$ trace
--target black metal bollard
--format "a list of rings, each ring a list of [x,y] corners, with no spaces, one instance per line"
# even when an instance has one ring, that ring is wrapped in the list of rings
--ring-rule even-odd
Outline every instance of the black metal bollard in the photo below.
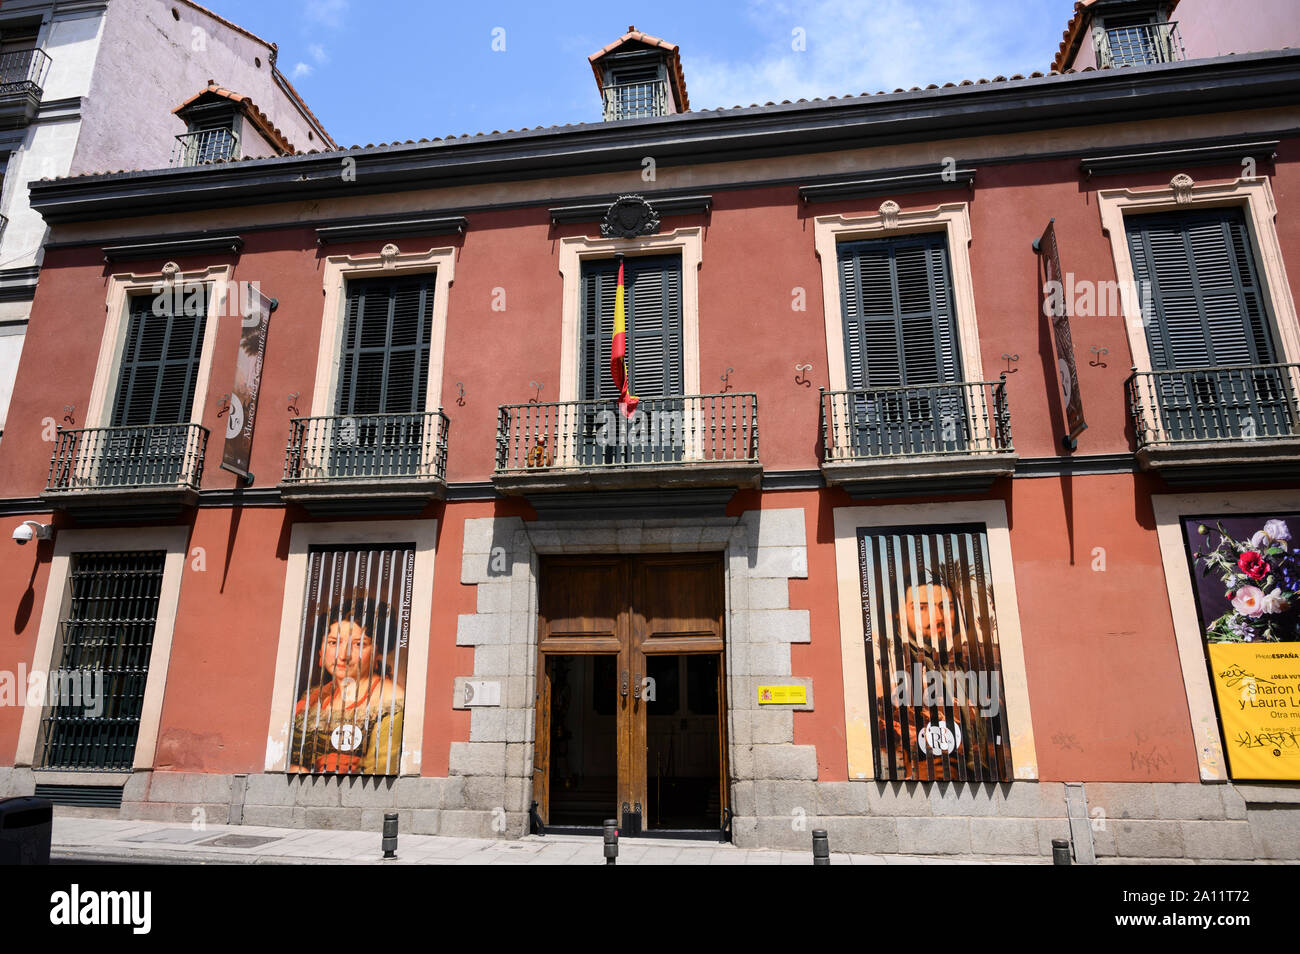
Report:
[[[813,844],[813,866],[831,865],[827,830],[819,829],[812,832]]]
[[[1071,865],[1072,861],[1070,847],[1070,842],[1066,839],[1052,839],[1052,852],[1054,865]]]
[[[398,827],[399,817],[397,813],[391,812],[384,815],[382,840],[383,858],[388,859],[395,858],[398,841]]]
[[[604,855],[606,865],[613,865],[617,863],[618,849],[618,840],[619,834],[616,820],[612,819],[604,820],[603,829]]]

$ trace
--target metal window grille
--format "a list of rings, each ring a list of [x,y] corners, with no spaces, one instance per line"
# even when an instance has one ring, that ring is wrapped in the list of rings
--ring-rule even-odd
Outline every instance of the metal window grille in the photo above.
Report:
[[[872,728],[878,778],[896,780],[1011,781],[1013,776],[986,532],[983,526],[965,525],[927,528],[871,528],[858,531],[866,661],[874,718]]]
[[[69,581],[69,597],[61,621],[49,686],[53,691],[43,721],[42,767],[108,771],[131,770],[152,650],[166,551],[73,553]]]

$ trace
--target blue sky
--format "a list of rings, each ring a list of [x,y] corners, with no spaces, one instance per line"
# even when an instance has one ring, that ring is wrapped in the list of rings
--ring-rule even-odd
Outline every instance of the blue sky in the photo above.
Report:
[[[575,0],[561,4],[378,0],[207,0],[212,10],[280,46],[279,64],[341,146],[599,120],[599,96],[586,57],[624,32],[629,24],[680,45],[691,107],[699,109],[861,92],[1048,70],[1073,6],[1072,0],[837,0],[753,0],[737,4],[692,0],[622,3]]]

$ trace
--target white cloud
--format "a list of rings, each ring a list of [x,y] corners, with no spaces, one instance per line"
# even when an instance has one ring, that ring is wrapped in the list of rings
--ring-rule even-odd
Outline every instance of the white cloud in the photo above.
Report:
[[[331,28],[341,27],[344,16],[347,12],[349,0],[304,0],[304,11],[307,18]]]
[[[1043,31],[1028,28],[1030,20],[1056,23],[1056,11],[1030,11],[1018,2],[1004,12],[992,5],[961,0],[932,0],[920,6],[912,0],[874,0],[869,4],[847,0],[813,0],[803,5],[773,0],[751,0],[744,15],[750,28],[736,31],[752,38],[750,50],[733,60],[683,51],[692,108],[705,109],[804,98],[850,95],[948,82],[1046,70],[1056,50],[1054,38],[1045,46]],[[794,49],[795,29],[803,30],[805,50]]]
[[[291,74],[293,79],[300,79],[310,76],[314,71],[312,66],[302,61],[295,63]]]
[[[323,65],[329,62],[330,57],[327,50],[319,43],[313,43],[308,46],[308,53],[314,59],[317,64]]]

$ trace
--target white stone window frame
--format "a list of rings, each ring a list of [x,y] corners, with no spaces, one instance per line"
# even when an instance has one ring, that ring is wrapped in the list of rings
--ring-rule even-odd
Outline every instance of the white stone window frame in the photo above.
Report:
[[[415,564],[406,675],[402,746],[398,771],[399,776],[416,776],[420,774],[432,618],[434,566],[438,526],[437,519],[380,521],[349,521],[295,524],[291,529],[269,722],[264,772],[285,774],[291,738],[304,604],[306,598],[309,552],[312,547],[367,545],[379,547],[411,541],[415,542]]]
[[[857,532],[862,528],[903,526],[918,533],[933,525],[983,524],[987,540],[1003,686],[1013,766],[1017,780],[1037,780],[1039,773],[1029,698],[1006,506],[1002,501],[991,500],[932,504],[848,507],[834,509],[835,549],[849,779],[875,779],[875,749],[872,743],[872,728],[876,719],[864,651],[865,636]]]
[[[317,417],[334,416],[336,392],[341,371],[343,335],[346,327],[347,281],[372,278],[415,277],[436,272],[425,412],[436,411],[441,405],[443,368],[450,287],[454,280],[456,251],[454,247],[432,248],[422,252],[402,252],[391,242],[374,255],[338,255],[325,257],[323,273],[324,307],[310,415]]]
[[[946,235],[952,282],[952,303],[961,362],[960,369],[963,384],[985,381],[969,253],[972,238],[968,202],[947,203],[924,209],[902,209],[894,200],[885,200],[876,214],[860,215],[829,214],[814,218],[814,245],[821,267],[826,344],[828,392],[848,391],[847,364],[843,326],[843,308],[838,261],[839,243],[925,233],[942,232]],[[970,405],[969,433],[976,442],[990,438],[990,422],[975,413],[975,404]],[[846,405],[835,412],[841,418],[848,421],[851,412]]]
[[[1206,653],[1183,535],[1182,519],[1203,514],[1226,515],[1272,512],[1300,512],[1300,490],[1152,495],[1152,503],[1175,636],[1196,750],[1200,778],[1204,782],[1228,782],[1229,778],[1212,688],[1207,670]]]
[[[1098,190],[1096,195],[1103,232],[1109,237],[1119,287],[1133,366],[1139,373],[1152,371],[1141,304],[1137,297],[1135,275],[1127,241],[1126,216],[1146,213],[1235,207],[1243,209],[1252,246],[1263,279],[1265,306],[1278,339],[1281,363],[1300,363],[1300,328],[1275,225],[1277,210],[1269,179],[1265,176],[1199,184],[1185,174],[1178,174],[1164,187],[1137,190],[1126,188]]]
[[[47,673],[53,664],[59,625],[69,603],[72,554],[120,551],[166,551],[154,633],[133,762],[133,771],[152,770],[155,758],[179,598],[188,552],[189,526],[57,531],[32,665]],[[131,773],[39,769],[39,749],[42,708],[26,707],[23,712],[14,764],[38,769],[41,783],[105,785],[122,784]]]
[[[121,273],[110,276],[106,307],[106,318],[84,425],[88,428],[110,427],[114,397],[118,387],[129,322],[130,303],[133,298],[156,295],[160,286],[205,284],[209,286],[203,344],[192,406],[189,411],[188,423],[201,425],[216,345],[220,317],[228,311],[227,298],[236,291],[230,282],[234,266],[224,265],[186,272],[171,267],[157,273]]]

